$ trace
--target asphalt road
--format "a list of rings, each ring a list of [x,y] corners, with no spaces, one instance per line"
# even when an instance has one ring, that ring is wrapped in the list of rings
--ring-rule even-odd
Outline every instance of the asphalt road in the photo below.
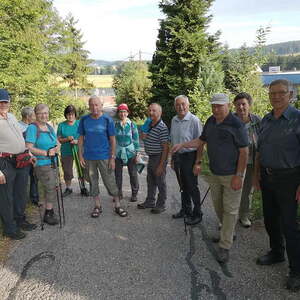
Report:
[[[173,220],[170,216],[180,208],[179,191],[174,172],[168,168],[167,178],[168,186],[167,211],[159,215],[153,215],[147,210],[138,210],[135,204],[128,202],[130,195],[127,175],[124,176],[125,182],[123,205],[129,210],[128,218],[121,218],[113,213],[110,198],[101,183],[101,192],[104,210],[99,219],[93,219],[89,216],[93,206],[92,199],[80,197],[76,182],[72,183],[76,192],[65,199],[66,223],[64,228],[45,226],[44,232],[39,229],[29,233],[26,239],[16,242],[5,265],[0,267],[0,299],[81,299],[221,299],[300,299],[300,293],[290,293],[284,289],[286,275],[288,271],[287,262],[269,267],[263,267],[255,265],[255,258],[268,250],[268,241],[260,221],[247,230],[237,225],[237,238],[231,251],[229,264],[221,265],[215,261],[215,245],[210,241],[210,237],[218,232],[217,221],[208,196],[203,205],[204,217],[202,224],[189,229],[185,235],[183,220]],[[146,171],[140,177],[141,187],[138,200],[144,201],[146,192]],[[207,188],[206,184],[201,179],[202,196]]]

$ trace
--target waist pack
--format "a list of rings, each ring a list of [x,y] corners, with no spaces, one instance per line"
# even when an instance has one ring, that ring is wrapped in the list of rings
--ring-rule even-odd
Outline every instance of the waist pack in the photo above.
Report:
[[[27,150],[24,152],[16,155],[15,160],[16,164],[16,168],[23,168],[31,164],[32,164],[33,157],[29,154],[28,150]]]

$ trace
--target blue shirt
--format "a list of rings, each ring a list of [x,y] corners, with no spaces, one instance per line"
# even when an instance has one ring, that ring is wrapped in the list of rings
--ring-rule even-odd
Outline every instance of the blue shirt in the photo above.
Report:
[[[79,135],[84,137],[83,149],[84,151],[83,155],[85,159],[90,160],[104,160],[110,158],[110,154],[111,148],[109,140],[109,136],[115,136],[115,129],[113,120],[109,115],[103,114],[97,119],[92,118],[89,114],[81,118],[79,125],[78,130]]]
[[[260,162],[261,166],[270,168],[279,169],[299,167],[300,165],[300,111],[291,106],[288,106],[281,116],[277,119],[273,117],[273,112],[267,114],[263,119],[261,123],[261,128],[258,139],[258,151],[260,155]]]
[[[230,112],[226,118],[221,123],[217,123],[215,117],[211,116],[206,122],[200,139],[207,143],[207,148],[210,168],[213,174],[221,176],[231,175],[235,175],[239,156],[239,148],[243,148],[249,146],[248,134],[244,124],[235,116]]]
[[[50,131],[39,131],[39,135],[38,133],[38,129],[36,125],[32,124],[30,124],[27,129],[26,134],[26,141],[27,143],[31,143],[35,146],[34,147],[39,149],[46,150],[46,151],[56,146],[57,144],[57,138],[54,130],[49,124],[49,127]],[[46,156],[36,156],[37,158],[37,166],[51,165],[51,159]]]

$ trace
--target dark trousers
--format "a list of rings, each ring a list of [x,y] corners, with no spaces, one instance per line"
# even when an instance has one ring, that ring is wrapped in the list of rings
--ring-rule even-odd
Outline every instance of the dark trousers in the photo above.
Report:
[[[14,233],[16,230],[18,225],[24,221],[25,217],[25,210],[27,198],[26,194],[28,180],[28,176],[29,172],[28,167],[18,169],[14,167],[15,166],[6,159],[0,158],[1,170],[4,174],[6,179],[6,184],[0,184],[0,215],[3,222],[4,228],[4,233]]]
[[[154,205],[159,208],[161,208],[165,207],[166,197],[167,199],[166,177],[166,166],[167,162],[165,162],[164,169],[164,170],[161,176],[157,176],[156,173],[157,168],[160,162],[161,155],[150,155],[147,167],[147,197],[145,202],[150,205]],[[156,196],[157,188],[159,192],[158,194],[157,201],[156,200]]]
[[[179,166],[180,178],[182,186],[181,199],[182,205],[182,209],[186,214],[191,215],[192,211],[192,201],[194,206],[193,211],[193,215],[197,216],[201,214],[200,196],[200,192],[198,186],[198,176],[193,175],[193,168],[196,158],[196,151],[192,151],[194,152],[190,152],[179,154],[179,158],[178,162]]]
[[[37,203],[39,202],[38,185],[38,181],[35,175],[34,174],[34,170],[33,166],[30,166],[29,174],[30,178],[30,189],[29,193],[30,197],[32,203]]]
[[[139,190],[139,184],[137,170],[137,166],[135,162],[134,158],[130,158],[127,163],[128,172],[130,179],[130,183],[132,192],[132,196],[136,196]],[[118,158],[116,158],[115,163],[115,171],[116,183],[119,191],[119,195],[122,195],[122,191],[123,173],[123,167],[124,165],[122,160]]]
[[[286,174],[267,175],[265,171],[262,169],[261,185],[263,204],[263,208],[265,227],[270,239],[270,248],[274,254],[283,255],[286,246],[287,254],[291,271],[300,274],[300,232],[297,225],[297,211],[296,192],[297,188],[300,183],[300,173],[299,171]],[[285,239],[285,246],[284,243],[283,236]]]

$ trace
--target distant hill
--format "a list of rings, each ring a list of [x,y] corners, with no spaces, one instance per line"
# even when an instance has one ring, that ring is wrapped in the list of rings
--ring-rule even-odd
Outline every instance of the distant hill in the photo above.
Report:
[[[92,65],[101,67],[110,66],[117,66],[123,63],[123,61],[108,61],[104,60],[92,59]]]

